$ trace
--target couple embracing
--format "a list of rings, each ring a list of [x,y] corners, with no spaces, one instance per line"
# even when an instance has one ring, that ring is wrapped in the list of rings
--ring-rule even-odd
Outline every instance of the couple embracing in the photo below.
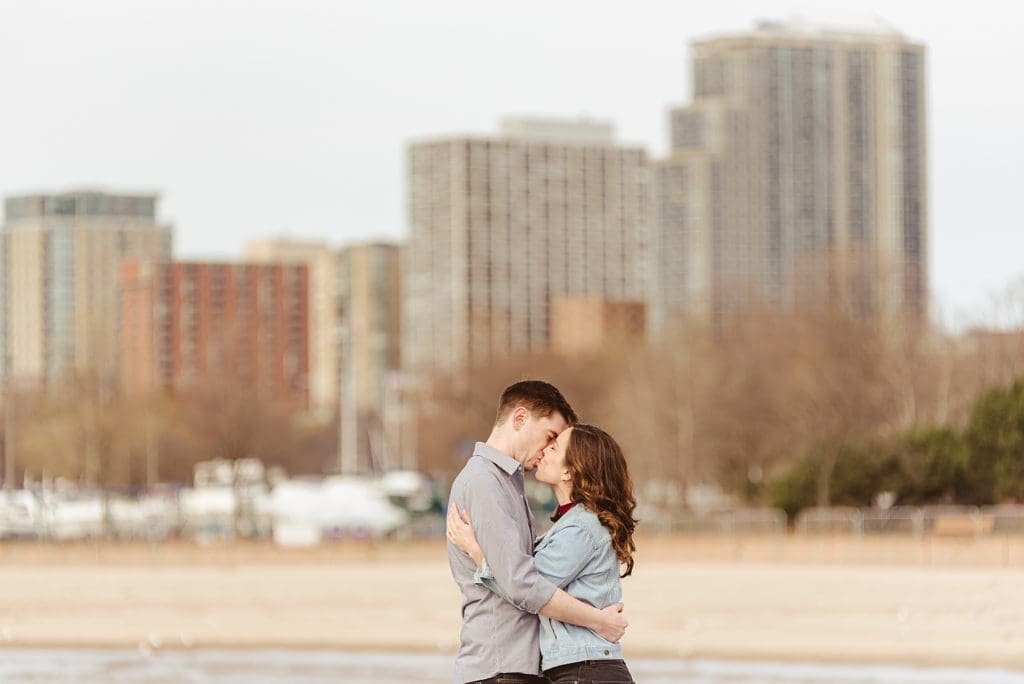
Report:
[[[579,423],[576,414],[557,388],[542,381],[523,381],[510,386],[501,395],[493,429],[487,441],[476,443],[473,455],[452,485],[447,523],[448,555],[452,573],[462,595],[462,633],[455,671],[455,684],[601,683],[633,683],[618,644],[628,624],[622,612],[620,577],[629,576],[633,567],[634,495],[624,456],[614,439],[597,427]],[[537,480],[551,486],[558,504],[550,529],[538,538],[524,488],[525,471],[535,469]]]

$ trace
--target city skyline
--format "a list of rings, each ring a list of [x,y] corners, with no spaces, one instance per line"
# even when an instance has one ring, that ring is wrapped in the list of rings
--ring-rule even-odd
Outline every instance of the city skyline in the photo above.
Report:
[[[748,30],[758,18],[786,18],[799,5],[730,2],[690,11],[647,2],[625,11],[567,5],[545,10],[546,23],[538,27],[529,8],[481,8],[453,2],[426,10],[402,3],[355,10],[305,2],[297,11],[278,5],[224,4],[207,10],[156,4],[142,11],[118,2],[83,9],[70,3],[46,2],[31,6],[0,6],[0,57],[23,66],[3,76],[12,99],[37,104],[8,110],[1,138],[9,163],[0,174],[0,193],[8,195],[68,187],[159,188],[164,216],[176,226],[175,258],[238,258],[247,239],[282,234],[343,244],[375,238],[408,239],[402,148],[423,137],[493,133],[493,120],[518,112],[570,118],[583,112],[615,124],[622,144],[639,144],[654,158],[668,149],[667,110],[689,99],[690,41],[712,35]],[[962,311],[976,318],[989,312],[990,296],[1020,278],[1018,238],[1012,235],[1013,163],[1023,144],[1016,125],[1022,105],[1004,78],[1018,48],[1009,33],[1015,9],[984,4],[965,10],[905,2],[885,5],[882,17],[910,39],[926,44],[929,56],[929,183],[931,230],[931,284],[944,324],[963,327]],[[274,48],[276,30],[289,46],[288,55]],[[228,21],[233,30],[225,44],[219,40]],[[515,49],[530,32],[530,50]]]

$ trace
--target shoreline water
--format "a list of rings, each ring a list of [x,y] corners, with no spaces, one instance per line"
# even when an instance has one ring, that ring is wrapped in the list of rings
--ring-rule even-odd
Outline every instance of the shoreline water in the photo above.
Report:
[[[343,674],[347,683],[410,684],[417,682],[448,682],[452,671],[451,657],[443,654],[386,653],[278,650],[236,651],[212,649],[183,652],[138,653],[122,650],[56,649],[5,651],[0,666],[0,681],[65,682],[70,678],[77,682],[114,681],[124,684],[154,684],[165,681],[218,682],[245,682],[255,684],[335,682]],[[1024,672],[992,668],[928,668],[904,665],[837,665],[814,663],[741,662],[707,659],[682,660],[635,658],[628,661],[636,680],[651,684],[856,684],[1024,684]]]

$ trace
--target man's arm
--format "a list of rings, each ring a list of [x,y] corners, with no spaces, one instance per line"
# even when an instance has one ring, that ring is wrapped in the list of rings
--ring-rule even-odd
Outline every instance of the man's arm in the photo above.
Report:
[[[600,610],[569,595],[538,572],[532,555],[525,552],[519,544],[509,542],[521,534],[507,497],[485,477],[476,482],[470,483],[465,493],[476,539],[486,560],[489,572],[482,582],[494,591],[489,578],[503,590],[494,592],[521,610],[591,629],[601,637],[611,642],[619,642],[629,624],[622,612],[621,602]],[[514,501],[511,505],[524,506],[524,502]]]
[[[473,522],[473,530],[480,548],[490,567],[491,575],[504,592],[503,598],[522,611],[537,614],[551,599],[557,588],[537,572],[530,551],[522,541],[526,513],[524,501],[510,496],[497,479],[489,474],[481,474],[466,484],[464,491],[465,502],[452,501],[461,509],[465,509]],[[467,563],[472,562],[466,555]]]
[[[555,591],[550,600],[540,610],[538,614],[563,622],[580,626],[590,629],[609,642],[618,642],[624,634],[628,622],[622,613],[623,603],[617,603],[600,610],[573,597],[560,588]],[[489,571],[489,567],[485,567],[482,572],[477,572],[477,581],[509,603],[516,605],[516,602],[505,593]]]

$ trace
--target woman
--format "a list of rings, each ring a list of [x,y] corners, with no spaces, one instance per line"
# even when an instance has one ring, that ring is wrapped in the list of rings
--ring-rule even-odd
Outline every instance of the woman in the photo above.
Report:
[[[625,459],[619,446],[611,436],[593,425],[580,424],[563,431],[545,451],[536,468],[536,479],[551,486],[558,503],[551,528],[535,541],[534,554],[537,571],[575,597],[602,609],[619,601],[621,596],[620,578],[632,574],[634,545],[632,535],[637,521],[632,516],[636,505]],[[543,669],[550,682],[587,684],[593,682],[610,684],[634,682],[621,656],[621,645],[604,640],[586,628],[541,617],[540,643]],[[457,546],[474,560],[477,566],[476,581],[505,596],[493,578],[464,511],[461,516],[453,509],[448,515],[448,536]]]

